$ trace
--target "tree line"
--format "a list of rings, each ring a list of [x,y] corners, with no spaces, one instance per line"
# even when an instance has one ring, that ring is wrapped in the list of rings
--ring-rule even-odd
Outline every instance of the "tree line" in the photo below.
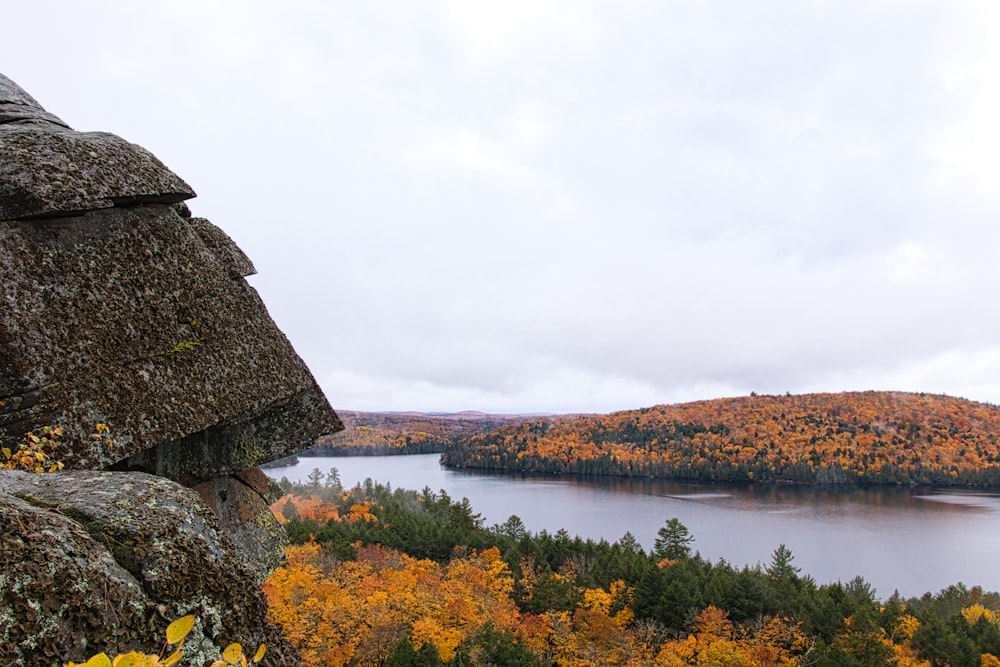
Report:
[[[871,391],[828,394],[741,397],[661,406],[606,414],[537,419],[471,434],[453,443],[442,456],[444,464],[455,467],[565,474],[663,477],[704,482],[767,482],[994,486],[1000,484],[1000,407],[941,395]]]

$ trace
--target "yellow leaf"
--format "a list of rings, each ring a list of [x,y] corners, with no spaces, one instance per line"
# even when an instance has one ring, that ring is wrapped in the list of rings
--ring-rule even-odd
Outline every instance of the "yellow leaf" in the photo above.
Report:
[[[108,656],[103,652],[94,656],[80,667],[111,667],[112,663]]]
[[[174,644],[183,640],[191,631],[194,625],[195,619],[193,615],[187,615],[172,622],[168,627],[166,633],[167,644]]]
[[[146,661],[146,655],[137,651],[131,651],[129,653],[117,656],[112,663],[113,667],[143,667]]]
[[[238,643],[231,643],[222,653],[222,659],[231,664],[235,664],[240,661],[243,653],[241,645]]]
[[[5,447],[1,450],[6,459],[10,459],[12,455],[11,450]]]
[[[229,667],[228,663],[222,660],[217,660],[212,663],[210,667]]]
[[[266,648],[264,644],[261,644],[258,648],[252,659],[253,664],[259,663],[264,656],[266,651]]]
[[[179,662],[182,656],[182,651],[179,647],[175,652],[166,658],[160,663],[160,667],[171,667],[175,664]]]

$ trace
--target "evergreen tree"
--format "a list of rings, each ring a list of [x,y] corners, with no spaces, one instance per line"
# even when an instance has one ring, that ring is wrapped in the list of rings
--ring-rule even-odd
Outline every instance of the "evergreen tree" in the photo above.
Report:
[[[627,531],[618,542],[618,544],[624,553],[628,553],[639,554],[644,553],[642,547],[631,532]]]
[[[796,578],[801,569],[791,564],[794,559],[792,552],[784,544],[780,544],[773,553],[771,562],[766,570],[768,574],[777,579],[791,579]]]
[[[515,541],[520,541],[530,535],[522,519],[516,515],[512,515],[502,524],[496,525],[493,530],[500,535],[508,537]]]
[[[664,526],[658,531],[653,550],[654,555],[661,559],[677,560],[691,556],[690,544],[695,541],[689,530],[675,517],[668,520]]]
[[[326,476],[326,486],[336,491],[340,491],[342,488],[342,484],[338,468],[332,466]]]

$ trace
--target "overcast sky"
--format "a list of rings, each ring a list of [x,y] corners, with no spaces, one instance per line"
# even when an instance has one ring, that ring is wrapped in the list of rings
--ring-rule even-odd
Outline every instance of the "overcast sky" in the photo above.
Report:
[[[935,392],[1000,403],[1000,5],[992,1],[561,1],[175,0],[157,2],[32,0],[4,6],[0,69],[75,129],[110,131],[151,150],[200,194],[189,206],[227,231],[254,261],[260,274],[250,279],[337,409],[526,412],[604,411],[751,393],[892,389]]]

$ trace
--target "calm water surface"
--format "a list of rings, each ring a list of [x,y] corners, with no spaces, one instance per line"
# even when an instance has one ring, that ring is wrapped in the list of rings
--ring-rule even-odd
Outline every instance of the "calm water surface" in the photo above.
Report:
[[[566,529],[571,534],[614,542],[630,531],[647,550],[652,547],[658,529],[671,517],[677,517],[695,536],[694,549],[713,562],[722,558],[735,565],[768,563],[776,546],[784,542],[796,556],[793,563],[822,583],[863,576],[883,599],[897,590],[906,597],[937,591],[958,581],[1000,591],[1000,494],[963,491],[853,490],[775,486],[711,486],[642,479],[587,479],[496,474],[446,470],[438,464],[438,454],[382,457],[303,457],[297,465],[266,470],[271,477],[303,481],[315,467],[325,472],[336,466],[346,488],[369,478],[396,488],[445,490],[455,501],[467,497],[488,526],[505,521],[512,513],[520,517],[530,531]]]

